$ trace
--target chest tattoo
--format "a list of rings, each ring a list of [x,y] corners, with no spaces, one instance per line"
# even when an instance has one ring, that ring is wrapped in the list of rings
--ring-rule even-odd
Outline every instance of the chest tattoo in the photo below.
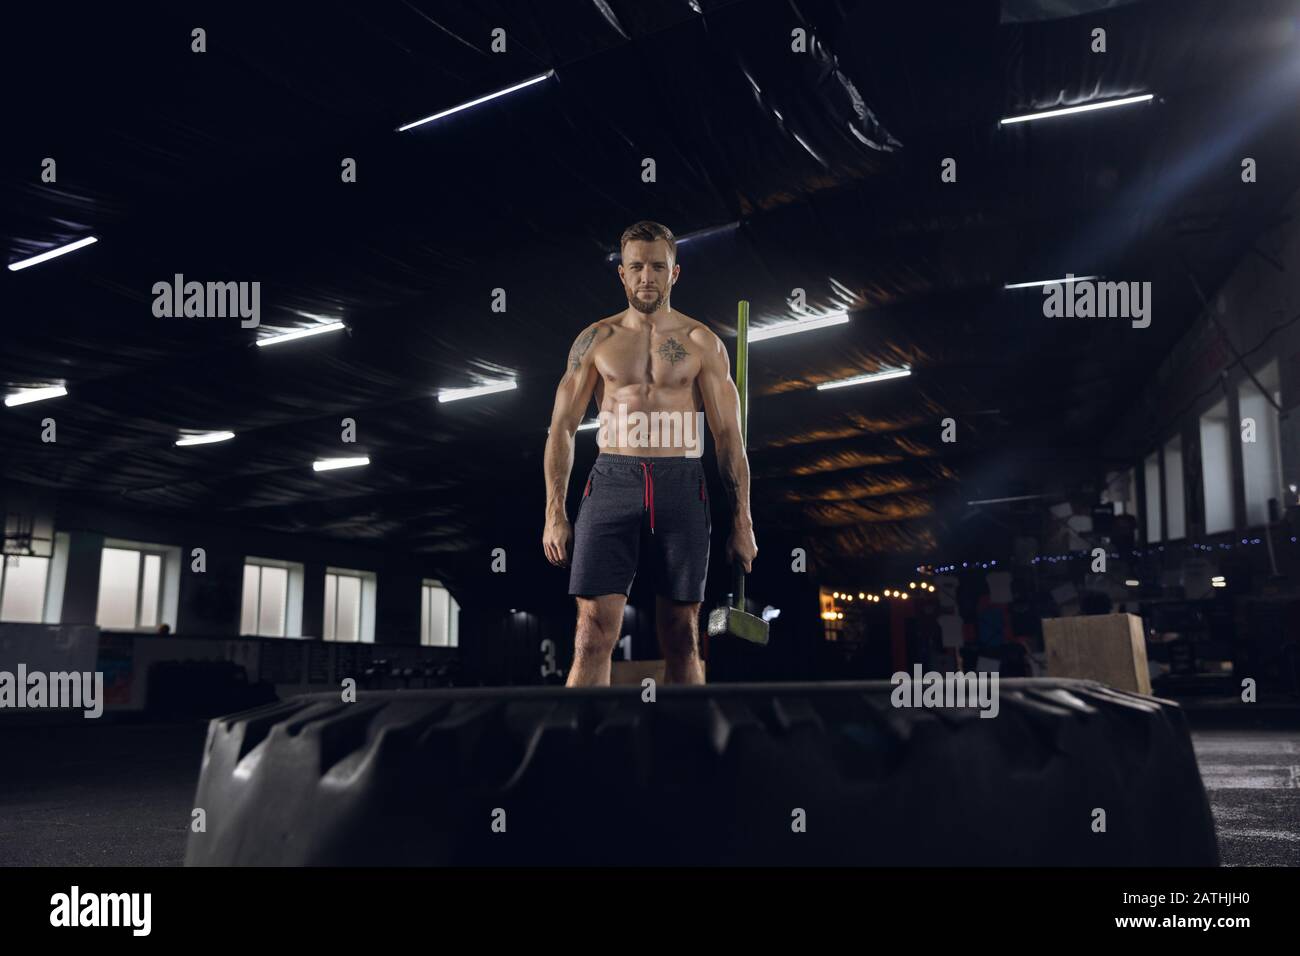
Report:
[[[687,352],[683,345],[674,338],[670,337],[657,349],[657,354],[663,359],[673,365],[675,365],[686,357]]]

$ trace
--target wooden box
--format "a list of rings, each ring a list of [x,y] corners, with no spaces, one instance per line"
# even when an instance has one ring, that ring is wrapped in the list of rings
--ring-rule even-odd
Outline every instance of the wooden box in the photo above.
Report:
[[[665,684],[666,661],[662,659],[628,661],[616,660],[611,663],[611,686],[640,685],[643,679],[647,677],[653,678],[659,687]]]
[[[1092,679],[1119,689],[1151,695],[1151,689],[1142,621],[1139,617],[1129,614],[1112,614],[1043,619],[1042,623],[1049,677]]]
[[[663,685],[666,662],[662,659],[652,660],[616,660],[611,663],[611,686],[640,685],[643,679],[647,677],[653,678],[657,685]]]

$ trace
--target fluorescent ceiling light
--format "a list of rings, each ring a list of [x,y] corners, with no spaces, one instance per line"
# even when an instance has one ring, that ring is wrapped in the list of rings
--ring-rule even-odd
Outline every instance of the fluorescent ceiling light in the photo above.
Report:
[[[178,448],[220,442],[235,438],[235,433],[228,431],[214,432],[187,436],[176,441],[175,444]]]
[[[750,331],[749,342],[755,342],[849,323],[848,313],[838,312],[827,315],[777,324]]]
[[[547,79],[553,75],[553,69],[533,77],[512,86],[459,105],[438,113],[399,127],[397,131],[402,132],[436,120],[519,90]]]
[[[22,389],[5,397],[4,402],[6,406],[11,407],[67,395],[67,389],[63,386],[43,387]]]
[[[1094,275],[1086,276],[1068,276],[1062,279],[1039,280],[1026,282],[1005,284],[1003,289],[1014,289],[1045,286],[1056,284],[1068,285],[1077,282],[1097,279],[1098,277]]]
[[[1043,119],[1145,102],[1153,99],[1154,94],[1149,93],[1140,95],[1090,103],[1004,118],[999,121],[999,125],[1006,125]]]
[[[263,337],[256,340],[256,346],[261,347],[277,344],[329,332],[337,331],[345,328],[344,322],[339,321],[326,324],[300,329],[285,333]]]
[[[97,237],[91,236],[74,242],[8,265],[9,271],[17,271],[63,255],[97,242]]]
[[[505,391],[514,390],[517,386],[514,380],[474,387],[453,389],[445,389],[438,392],[438,402],[451,402]]]
[[[889,369],[841,380],[824,383],[817,386],[817,390],[826,390],[910,376],[911,372],[910,367],[895,369]]]
[[[1049,495],[1043,494],[1031,494],[1026,495],[987,499],[974,500],[966,502],[968,506],[975,506],[993,504],[1007,503],[1019,501],[1039,499],[1049,497]]]
[[[370,461],[368,457],[355,457],[353,458],[344,458],[322,459],[313,462],[313,471],[323,471],[368,465]]]
[[[700,239],[722,234],[739,228],[739,220],[701,229],[676,238],[676,242],[678,247],[684,244]]]

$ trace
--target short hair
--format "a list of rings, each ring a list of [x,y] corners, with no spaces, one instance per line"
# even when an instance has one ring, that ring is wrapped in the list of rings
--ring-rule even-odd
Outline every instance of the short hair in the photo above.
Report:
[[[672,231],[666,226],[656,222],[647,220],[642,220],[628,227],[622,234],[619,244],[620,259],[624,246],[631,241],[653,241],[661,239],[667,242],[671,259],[675,264],[677,240]]]

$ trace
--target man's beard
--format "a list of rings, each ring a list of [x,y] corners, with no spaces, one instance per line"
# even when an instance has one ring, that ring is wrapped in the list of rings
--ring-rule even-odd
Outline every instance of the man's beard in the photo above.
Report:
[[[628,301],[630,306],[641,313],[649,315],[661,309],[664,302],[664,295],[656,289],[651,290],[654,294],[653,298],[643,298],[638,291],[633,292],[628,295]]]

